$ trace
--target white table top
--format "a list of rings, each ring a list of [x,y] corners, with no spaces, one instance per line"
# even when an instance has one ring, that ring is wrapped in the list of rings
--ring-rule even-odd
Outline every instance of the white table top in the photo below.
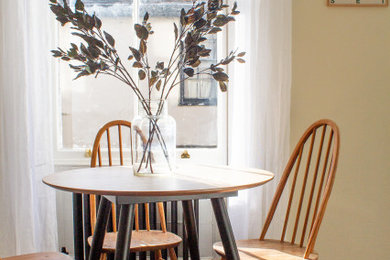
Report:
[[[179,165],[173,175],[163,176],[141,177],[133,175],[133,170],[131,166],[122,166],[87,168],[67,171],[52,174],[43,178],[43,182],[48,185],[57,189],[78,193],[120,196],[183,196],[187,195],[221,193],[232,192],[259,186],[273,179],[273,173],[264,170],[256,169],[238,169],[225,166],[195,165],[189,165]]]

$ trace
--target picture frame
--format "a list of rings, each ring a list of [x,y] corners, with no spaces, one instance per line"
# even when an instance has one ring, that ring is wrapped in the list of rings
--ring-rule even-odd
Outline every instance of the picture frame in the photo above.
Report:
[[[327,5],[332,7],[333,6],[356,7],[387,7],[388,5],[388,1],[390,0],[327,0]]]

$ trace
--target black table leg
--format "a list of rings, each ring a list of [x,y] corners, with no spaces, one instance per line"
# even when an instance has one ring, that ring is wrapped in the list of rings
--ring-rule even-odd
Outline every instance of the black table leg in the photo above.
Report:
[[[102,247],[106,230],[108,222],[110,211],[111,213],[111,202],[102,196],[99,206],[98,211],[97,218],[94,231],[89,258],[89,260],[93,260],[100,259],[100,256],[102,251]]]
[[[185,200],[187,201],[182,201],[183,213],[185,223],[185,227],[187,234],[188,241],[191,259],[194,260],[199,260],[200,258],[198,237],[196,224],[194,210],[192,200]]]
[[[211,200],[212,204],[217,223],[225,253],[226,259],[229,260],[234,260],[239,259],[239,256],[234,236],[228,214],[224,198],[215,198]]]
[[[129,251],[131,240],[132,229],[134,220],[134,206],[132,205],[125,204],[123,205],[122,205],[120,210],[119,225],[116,243],[115,256],[114,260],[127,260],[129,256]]]

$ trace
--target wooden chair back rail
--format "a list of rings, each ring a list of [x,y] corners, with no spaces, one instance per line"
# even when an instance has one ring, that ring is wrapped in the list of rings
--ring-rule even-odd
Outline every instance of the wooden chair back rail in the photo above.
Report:
[[[305,257],[309,256],[313,249],[318,232],[333,185],[338,158],[339,146],[339,131],[337,126],[332,120],[319,120],[309,127],[299,141],[292,154],[283,173],[268,214],[259,240],[264,240],[268,229],[271,223],[279,202],[291,174],[292,176],[290,191],[288,195],[288,199],[282,231],[281,241],[285,241],[290,222],[293,224],[292,230],[291,243],[295,245],[295,241],[299,241],[299,246],[304,248],[307,239]],[[293,205],[296,206],[296,213],[294,219],[289,218],[293,210]],[[296,192],[298,196],[297,203],[293,203]],[[301,190],[296,190],[299,184],[297,183],[301,183]],[[312,216],[310,228],[308,227],[310,216]],[[305,197],[308,190],[309,194]],[[319,137],[316,141],[317,134]],[[297,231],[301,228],[301,232]],[[307,235],[308,230],[308,238],[306,239]],[[307,163],[302,165],[305,161]]]
[[[309,200],[305,217],[302,234],[301,237],[300,245],[302,248],[304,240],[304,239],[306,232],[307,225],[311,208],[314,192],[318,175],[318,170],[321,159],[322,150],[323,146],[324,139],[325,137],[326,125],[325,125],[322,132],[320,145],[317,157],[316,164],[314,172],[314,175],[310,192]],[[317,213],[314,211],[313,216]],[[314,131],[313,135],[313,137],[315,133]]]
[[[118,121],[113,121],[106,124],[100,129],[95,139],[91,160],[91,167],[96,167],[96,163],[100,167],[104,166],[101,150],[101,141],[104,134],[106,135],[107,147],[108,163],[109,167],[113,165],[112,143],[110,130],[117,127],[120,165],[124,165],[124,154],[122,129],[125,127],[129,128],[130,132],[130,151],[131,163],[133,163],[132,136],[131,123],[123,120],[116,120]],[[155,207],[150,207],[149,202],[141,205],[135,204],[135,230],[139,231],[141,226],[149,231],[152,229],[150,217],[152,217],[152,222],[156,224],[155,215]],[[90,218],[85,218],[86,222],[90,228],[90,234],[93,234],[96,221],[96,215],[99,202],[99,196],[91,195],[85,195],[85,206],[86,210],[89,209]],[[166,215],[163,203],[159,202],[160,203],[153,203],[157,208],[162,231],[167,233],[166,219]],[[117,232],[117,212],[118,210],[114,203],[112,206],[111,221],[112,223],[109,231]],[[175,249],[169,248],[168,253],[172,259],[176,259]],[[139,129],[136,129],[136,133],[140,135],[142,140],[147,141],[146,138]],[[161,256],[161,252],[159,249],[155,256]],[[167,254],[164,250],[163,255]]]
[[[128,127],[130,131],[130,145],[132,145],[131,128],[131,123],[127,121],[117,120],[118,121],[113,121],[106,124],[100,129],[95,139],[93,147],[93,151],[91,159],[91,167],[96,167],[96,157],[99,163],[99,167],[103,166],[101,152],[101,140],[105,132],[107,141],[108,162],[109,166],[113,166],[112,155],[112,149],[111,140],[110,129],[117,126],[118,132],[118,139],[119,151],[120,165],[124,165],[123,147],[122,140],[122,127]],[[98,202],[95,195],[90,195],[90,222],[92,234],[94,230],[94,226],[96,222],[96,218],[97,208]],[[167,232],[165,221],[165,217],[163,203],[157,203],[160,221],[163,232]],[[113,203],[111,212],[112,224],[112,228],[113,232],[117,232],[117,224],[116,207]],[[149,204],[145,202],[144,206],[145,214],[145,219],[146,229],[150,232],[150,221]],[[135,224],[136,230],[139,230],[139,214],[138,205],[136,205],[135,210]],[[133,154],[132,147],[130,147],[131,155],[131,162],[133,162]]]
[[[112,166],[112,160],[111,149],[110,134],[110,130],[108,127],[106,131],[107,141],[107,145],[108,149],[107,150],[108,152],[109,166]]]
[[[93,198],[87,194],[73,194],[73,207],[75,235],[75,257],[81,259],[82,259],[89,255],[90,248],[88,244],[88,237],[91,236],[94,225],[90,224],[96,222],[96,215],[91,213],[96,212],[96,207],[98,204],[99,198],[94,196]],[[184,230],[184,224],[178,222],[178,202],[174,201],[168,203],[170,206],[170,220],[171,224],[170,229],[171,233],[179,234],[180,230]],[[103,166],[103,161],[100,147],[95,145],[93,151],[93,155],[91,159],[91,167]],[[120,133],[122,149],[119,145],[119,150],[122,155],[123,161],[120,162],[124,164],[125,159],[123,153],[123,139],[126,127],[126,124],[131,125],[128,121],[117,121],[115,122],[110,122],[109,126],[115,125],[116,122],[119,127],[120,124]],[[151,203],[149,207],[150,215],[150,224],[152,230],[158,228],[157,207],[156,203]],[[144,207],[140,207],[139,214],[140,218],[138,217],[134,219],[139,222],[138,229],[145,228],[145,212]],[[166,258],[169,253],[172,259],[176,259],[175,249],[177,253],[178,248],[172,249],[162,251],[162,257]],[[185,260],[188,259],[188,244],[184,240],[182,250]],[[194,203],[195,211],[199,212],[199,201],[195,199]],[[139,136],[144,140],[146,140],[146,138],[140,130],[136,129]],[[146,259],[146,252],[140,252],[139,255],[140,259]],[[163,202],[164,206],[165,217],[167,220],[167,202]],[[112,231],[117,227],[108,225],[108,230]],[[103,129],[98,134],[100,137],[106,133]],[[116,210],[111,211],[119,215],[119,207],[116,207]],[[132,147],[133,138],[130,138],[130,147]],[[131,155],[131,161],[133,157],[133,150],[130,148]],[[151,259],[155,255],[152,251],[151,253]],[[92,198],[96,202],[90,203]],[[114,221],[113,225],[118,225]],[[196,218],[199,221],[197,213]]]
[[[146,136],[142,133],[140,129],[134,129],[133,134],[130,122],[118,120],[108,123],[99,130],[96,138],[104,142],[95,141],[93,148],[91,162],[91,167],[109,166],[111,157],[111,164],[117,164],[113,158],[117,154],[111,151],[108,155],[108,159],[103,154],[103,142],[111,143],[106,146],[112,148],[115,142],[114,133],[118,131],[119,164],[124,165],[128,162],[124,152],[125,147],[124,142],[126,139],[127,129],[130,129],[130,136],[135,133],[142,140],[147,141]],[[148,230],[158,229],[159,224],[161,224],[161,231],[168,232],[166,222],[168,219],[167,211],[169,205],[169,214],[171,226],[169,226],[170,232],[176,234],[181,233],[184,228],[184,223],[179,223],[178,202],[175,201],[167,203],[151,203],[144,206],[145,204],[135,205],[135,230],[145,229]],[[75,194],[74,197],[80,196],[79,200],[73,200],[74,214],[76,211],[77,217],[74,221],[75,226],[77,225],[76,231],[77,237],[84,237],[84,243],[75,242],[75,254],[81,259],[89,255],[90,248],[88,239],[93,234],[94,224],[96,221],[96,214],[99,203],[100,196],[93,196],[86,194]],[[161,252],[150,252],[151,260],[156,256],[161,256],[166,260],[168,256],[172,259],[177,259],[176,255],[178,248],[163,249]],[[119,208],[114,205],[111,212],[112,212],[110,223],[107,228],[107,232],[116,231],[118,223],[115,220],[119,213]],[[184,260],[188,259],[188,244],[183,233],[184,237],[182,251]],[[194,200],[194,209],[196,213],[196,220],[199,225],[199,200]],[[140,252],[136,254],[141,259],[146,259],[147,252]],[[131,155],[131,163],[133,163],[133,150],[130,149]],[[130,148],[134,139],[130,138]],[[80,230],[81,225],[84,225]]]

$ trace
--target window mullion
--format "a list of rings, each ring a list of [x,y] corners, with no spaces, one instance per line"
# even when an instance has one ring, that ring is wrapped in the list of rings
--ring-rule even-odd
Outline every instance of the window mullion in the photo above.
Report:
[[[140,13],[140,1],[142,0],[133,0],[133,18],[134,24],[139,23]]]
[[[133,28],[135,24],[139,22],[139,20],[140,14],[139,16],[140,10],[140,1],[142,0],[133,0],[133,14],[132,12],[133,20],[133,26],[132,26]],[[133,95],[133,109],[134,113],[133,118],[137,115],[138,115],[138,105],[139,101],[137,96],[135,95]],[[136,76],[134,71],[130,71],[130,73],[134,79],[138,84],[138,77]],[[137,37],[133,37],[132,41],[132,45],[135,46],[137,46]]]

